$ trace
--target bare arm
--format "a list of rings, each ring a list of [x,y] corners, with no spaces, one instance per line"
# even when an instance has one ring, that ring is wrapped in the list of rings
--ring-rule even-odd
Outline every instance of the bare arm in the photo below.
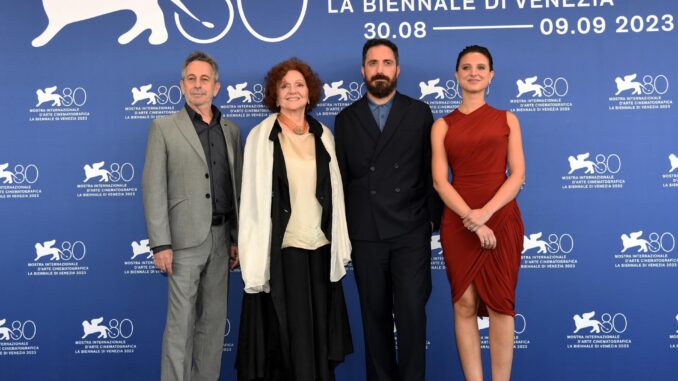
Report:
[[[508,143],[507,160],[509,175],[503,184],[491,199],[480,209],[473,210],[464,217],[464,226],[480,226],[485,224],[496,211],[500,209],[516,197],[525,179],[525,164],[521,133],[519,122],[516,116],[512,112],[507,112],[507,122],[510,129]]]
[[[439,230],[442,213],[442,202],[438,194],[434,191],[432,181],[433,183],[432,176],[426,176],[425,179],[427,192],[426,193],[427,205],[430,217],[431,227],[433,231]],[[424,152],[425,158],[422,163],[422,173],[432,173],[432,147],[430,143],[433,123],[433,116],[429,107],[426,105],[426,115],[425,119],[426,133],[425,140],[423,143],[425,146]]]

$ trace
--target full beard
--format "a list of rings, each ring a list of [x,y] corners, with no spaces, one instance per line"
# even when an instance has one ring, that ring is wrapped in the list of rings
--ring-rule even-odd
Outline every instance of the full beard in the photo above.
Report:
[[[397,85],[397,78],[391,79],[385,76],[381,75],[374,75],[370,80],[366,82],[366,86],[368,93],[377,98],[382,98],[386,97],[392,93],[395,89]],[[386,81],[374,82],[378,79],[382,79]]]

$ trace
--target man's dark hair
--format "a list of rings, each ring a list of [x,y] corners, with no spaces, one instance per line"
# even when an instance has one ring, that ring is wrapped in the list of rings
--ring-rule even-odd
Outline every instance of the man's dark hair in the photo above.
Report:
[[[362,65],[364,66],[368,50],[373,47],[378,46],[385,46],[391,49],[394,54],[396,65],[400,63],[399,62],[398,47],[394,43],[387,39],[379,38],[374,38],[376,39],[371,39],[366,42],[363,47],[362,56]]]

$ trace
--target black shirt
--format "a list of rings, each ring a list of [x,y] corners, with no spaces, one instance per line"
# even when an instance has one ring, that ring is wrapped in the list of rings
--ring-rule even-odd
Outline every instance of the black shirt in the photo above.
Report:
[[[209,172],[204,175],[210,179],[211,197],[213,208],[213,216],[227,216],[233,214],[234,209],[233,196],[233,192],[226,145],[223,131],[220,123],[221,117],[221,112],[213,105],[211,106],[213,117],[209,124],[205,123],[202,119],[202,117],[186,104],[185,107],[197,133],[205,154]]]

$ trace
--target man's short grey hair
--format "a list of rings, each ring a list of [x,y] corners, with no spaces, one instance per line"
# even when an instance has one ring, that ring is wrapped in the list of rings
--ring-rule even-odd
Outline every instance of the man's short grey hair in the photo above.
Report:
[[[219,82],[219,72],[218,65],[212,57],[205,53],[201,51],[196,51],[188,55],[182,66],[182,79],[184,79],[186,71],[187,66],[192,62],[196,61],[200,61],[208,63],[212,68],[214,75],[215,82]]]

